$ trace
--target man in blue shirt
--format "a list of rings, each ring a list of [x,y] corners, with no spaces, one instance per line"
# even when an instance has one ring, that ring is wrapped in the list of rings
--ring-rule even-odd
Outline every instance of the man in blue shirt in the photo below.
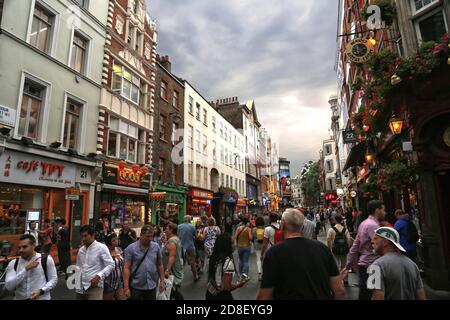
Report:
[[[402,247],[406,250],[406,254],[412,261],[416,262],[417,253],[416,248],[416,241],[410,242],[411,239],[408,240],[408,225],[413,224],[415,231],[415,227],[409,215],[403,211],[399,209],[395,213],[397,220],[394,225],[394,227],[400,235],[400,243]]]
[[[181,242],[185,257],[185,259],[191,267],[191,269],[195,281],[198,281],[199,277],[197,273],[196,256],[196,252],[194,242],[196,235],[196,231],[195,227],[191,224],[192,216],[186,215],[183,220],[182,224],[178,226],[178,236]]]

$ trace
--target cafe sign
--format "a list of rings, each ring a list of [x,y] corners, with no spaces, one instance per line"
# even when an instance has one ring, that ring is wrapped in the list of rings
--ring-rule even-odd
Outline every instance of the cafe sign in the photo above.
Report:
[[[56,160],[19,152],[7,150],[0,157],[0,181],[2,182],[42,186],[60,188],[72,187],[75,183],[76,171],[76,165],[69,163]]]

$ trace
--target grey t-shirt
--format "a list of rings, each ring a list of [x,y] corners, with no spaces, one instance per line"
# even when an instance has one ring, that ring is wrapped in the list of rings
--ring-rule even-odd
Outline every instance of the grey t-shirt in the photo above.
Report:
[[[405,255],[398,253],[387,253],[373,262],[373,263],[368,269],[369,277],[367,281],[367,288],[374,290],[382,290],[385,294],[385,300],[417,300],[417,290],[423,288],[423,283],[420,276],[420,272],[416,264]]]
[[[305,219],[304,222],[304,228],[303,233],[304,231],[304,237],[309,239],[313,239],[313,235],[315,230],[315,223],[307,219]]]

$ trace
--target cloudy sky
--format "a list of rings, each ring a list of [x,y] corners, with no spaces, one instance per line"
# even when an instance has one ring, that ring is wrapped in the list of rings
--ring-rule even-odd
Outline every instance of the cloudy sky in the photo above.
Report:
[[[336,46],[337,1],[330,0],[147,0],[148,11],[152,18],[156,18],[158,26],[158,51],[160,55],[169,55],[172,63],[172,72],[188,80],[209,100],[237,96],[242,103],[254,98],[260,122],[275,137],[280,140],[280,155],[290,159],[292,175],[298,174],[304,163],[311,159],[317,159],[322,140],[327,138],[331,115],[327,101],[330,95],[336,93],[337,85],[334,69]]]

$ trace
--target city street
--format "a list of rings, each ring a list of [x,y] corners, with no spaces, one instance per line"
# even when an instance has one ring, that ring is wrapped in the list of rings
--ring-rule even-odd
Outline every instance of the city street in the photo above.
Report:
[[[207,272],[203,273],[199,281],[194,282],[192,274],[189,267],[185,265],[184,272],[184,277],[181,289],[181,292],[186,300],[204,300],[206,292],[206,280]],[[235,300],[255,300],[260,284],[258,277],[256,265],[256,255],[253,253],[250,257],[250,270],[249,274],[250,280],[244,287],[233,292],[233,296]],[[52,291],[52,300],[75,300],[75,293],[67,288],[63,275],[59,275],[58,285]],[[358,300],[358,275],[354,273],[350,273],[348,279],[348,284],[345,288],[345,300]],[[427,299],[432,300],[450,300],[450,292],[433,290],[425,284],[426,288]],[[12,295],[7,295],[0,300],[12,300]],[[319,240],[325,243],[325,238],[323,233]],[[236,264],[237,262],[237,254],[235,254]]]

